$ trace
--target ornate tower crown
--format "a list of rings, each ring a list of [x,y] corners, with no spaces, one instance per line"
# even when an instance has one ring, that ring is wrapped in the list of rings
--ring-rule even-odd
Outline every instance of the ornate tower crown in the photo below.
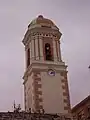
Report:
[[[49,19],[45,18],[41,15],[40,15],[30,23],[28,27],[30,28],[31,27],[35,25],[41,25],[42,28],[44,24],[45,27],[45,25],[49,27],[55,27],[57,29],[59,28]]]
[[[22,41],[25,46],[27,53],[26,52],[27,59],[27,63],[25,64],[29,64],[27,66],[32,63],[32,60],[37,60],[41,61],[41,60],[45,62],[46,60],[56,62],[54,61],[58,62],[56,61],[61,61],[60,43],[60,41],[59,40],[62,34],[61,33],[59,30],[59,28],[50,20],[46,18],[45,18],[41,15],[39,15],[36,19],[32,20],[30,24],[28,25],[28,29],[24,37],[23,41]],[[31,49],[28,49],[29,48]],[[28,60],[29,59],[31,60]]]

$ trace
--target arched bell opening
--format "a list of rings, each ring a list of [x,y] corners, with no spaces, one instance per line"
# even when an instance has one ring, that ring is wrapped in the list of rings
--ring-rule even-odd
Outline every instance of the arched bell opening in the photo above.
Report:
[[[49,43],[46,43],[45,46],[45,59],[51,61],[53,61],[52,50],[51,52],[51,47]]]

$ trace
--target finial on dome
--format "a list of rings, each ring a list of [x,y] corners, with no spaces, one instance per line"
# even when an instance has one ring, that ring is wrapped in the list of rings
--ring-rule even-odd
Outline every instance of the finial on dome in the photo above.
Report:
[[[41,15],[39,15],[38,18],[43,18],[43,16]]]

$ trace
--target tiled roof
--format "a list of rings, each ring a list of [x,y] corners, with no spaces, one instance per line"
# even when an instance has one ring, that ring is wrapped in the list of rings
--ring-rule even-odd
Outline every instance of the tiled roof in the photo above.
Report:
[[[72,108],[72,112],[73,112],[81,106],[85,104],[86,102],[90,100],[90,95],[87,97],[75,106]]]

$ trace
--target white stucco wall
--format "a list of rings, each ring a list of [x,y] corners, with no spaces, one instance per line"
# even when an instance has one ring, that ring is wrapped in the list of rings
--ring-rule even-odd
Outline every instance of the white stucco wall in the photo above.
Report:
[[[42,87],[43,99],[43,106],[45,110],[46,113],[63,113],[67,112],[65,111],[64,110],[63,95],[62,86],[61,86],[60,73],[56,73],[56,75],[54,76],[50,76],[46,73],[48,72],[41,72]]]

